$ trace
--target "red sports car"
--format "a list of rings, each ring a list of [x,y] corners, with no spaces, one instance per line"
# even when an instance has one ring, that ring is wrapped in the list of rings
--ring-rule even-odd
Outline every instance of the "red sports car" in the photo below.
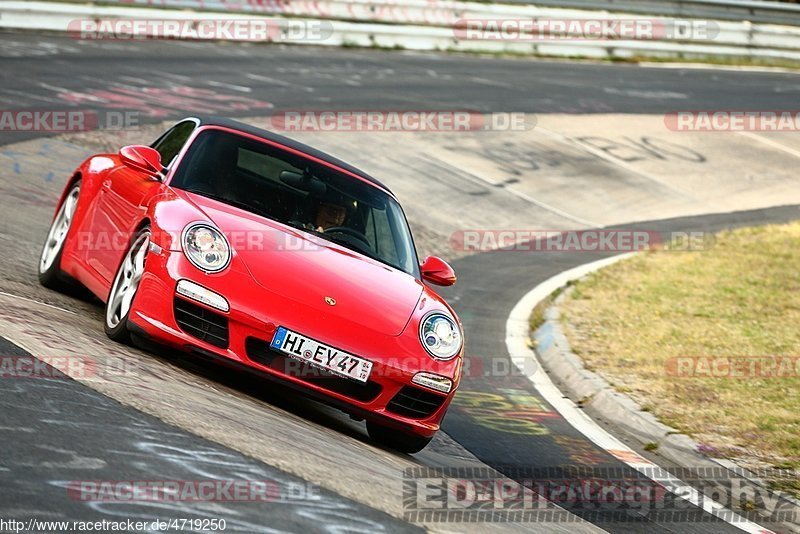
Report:
[[[62,290],[77,281],[105,302],[105,331],[111,339],[122,342],[149,340],[261,372],[365,420],[372,439],[402,452],[416,452],[425,447],[437,430],[460,381],[464,332],[455,313],[427,284],[450,285],[457,280],[451,268],[440,258],[428,257],[420,266],[405,216],[395,196],[384,185],[358,169],[296,141],[231,120],[211,118],[181,120],[149,146],[126,146],[116,154],[97,155],[87,159],[67,182],[41,255],[38,275],[43,286]]]

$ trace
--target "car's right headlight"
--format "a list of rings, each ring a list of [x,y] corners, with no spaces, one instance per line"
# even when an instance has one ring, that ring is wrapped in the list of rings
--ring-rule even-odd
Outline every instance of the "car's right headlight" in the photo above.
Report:
[[[420,324],[420,340],[423,346],[430,355],[435,358],[441,360],[449,360],[455,357],[461,350],[463,343],[463,337],[460,329],[453,318],[448,315],[439,311],[434,311],[425,316]]]
[[[227,240],[223,234],[213,226],[207,223],[199,222],[189,224],[184,230],[182,236],[182,246],[184,253],[191,263],[203,271],[211,273],[218,272],[227,267],[231,258],[231,250]]]

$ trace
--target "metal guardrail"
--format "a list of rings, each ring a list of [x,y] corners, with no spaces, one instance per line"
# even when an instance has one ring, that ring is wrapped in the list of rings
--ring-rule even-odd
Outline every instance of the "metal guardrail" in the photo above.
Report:
[[[791,25],[800,25],[800,5],[791,3],[755,0],[532,0],[501,0],[513,4],[535,4],[539,6],[588,10],[599,10],[680,18],[721,20],[732,21],[748,21],[756,23]]]
[[[601,11],[694,19],[704,19],[788,25],[800,26],[800,4],[762,0],[502,0],[498,3],[562,9]],[[302,3],[306,0],[99,0],[98,3],[158,7],[169,7],[188,8],[198,10],[214,10],[259,13],[278,13],[287,11],[291,12],[294,4]],[[432,11],[450,8],[447,1],[431,1],[427,3]]]
[[[300,0],[282,1],[276,5],[277,13],[271,15],[236,12],[218,13],[180,9],[159,9],[131,6],[102,6],[72,3],[10,1],[0,2],[0,28],[56,31],[67,32],[80,20],[96,21],[113,19],[178,20],[192,21],[209,20],[270,19],[298,25],[322,21],[331,30],[324,37],[312,40],[281,32],[270,40],[277,42],[326,46],[346,46],[400,48],[415,50],[445,50],[499,53],[534,54],[557,57],[581,57],[607,59],[623,59],[647,57],[680,58],[729,57],[800,61],[800,28],[739,22],[714,22],[717,32],[712,38],[677,34],[658,39],[566,39],[561,35],[511,40],[465,39],[454,21],[469,19],[509,19],[535,16],[540,18],[581,16],[585,19],[627,20],[632,16],[592,12],[580,12],[523,6],[453,2],[435,4],[449,8],[431,12],[429,0]],[[176,1],[185,4],[188,0],[158,0],[162,6]]]

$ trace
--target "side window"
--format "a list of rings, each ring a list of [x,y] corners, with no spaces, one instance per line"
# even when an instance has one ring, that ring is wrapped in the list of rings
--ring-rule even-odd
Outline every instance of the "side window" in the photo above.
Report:
[[[186,142],[196,126],[195,121],[185,121],[176,125],[159,138],[152,146],[160,153],[162,163],[167,167],[169,167]]]

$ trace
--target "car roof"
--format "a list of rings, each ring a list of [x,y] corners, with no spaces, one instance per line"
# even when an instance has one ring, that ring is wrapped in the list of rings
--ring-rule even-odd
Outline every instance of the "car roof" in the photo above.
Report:
[[[324,152],[285,136],[241,122],[228,118],[212,116],[193,116],[186,119],[193,118],[199,120],[199,126],[218,126],[240,131],[247,134],[280,144],[287,147],[301,152],[347,171],[358,176],[390,193],[390,189],[378,180],[361,170]]]

